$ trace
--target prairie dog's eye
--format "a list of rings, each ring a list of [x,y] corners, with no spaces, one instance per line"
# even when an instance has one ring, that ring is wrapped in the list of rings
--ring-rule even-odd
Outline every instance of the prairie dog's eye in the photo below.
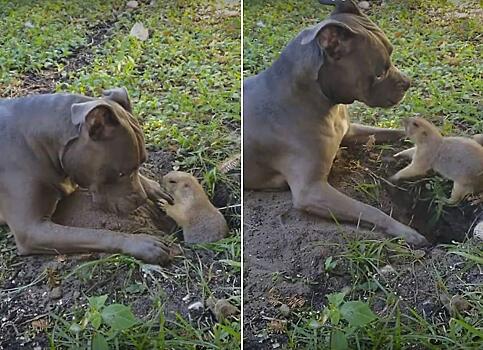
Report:
[[[413,126],[418,127],[419,127],[419,124],[417,122],[413,122]]]
[[[121,178],[125,176],[125,173],[121,172],[120,171],[118,175],[119,177],[120,178]]]
[[[169,180],[168,182],[172,184],[176,184],[177,182],[174,180]]]

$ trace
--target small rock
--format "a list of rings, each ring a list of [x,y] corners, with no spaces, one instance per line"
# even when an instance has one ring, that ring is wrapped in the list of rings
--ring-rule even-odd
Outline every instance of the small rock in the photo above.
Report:
[[[262,28],[266,27],[266,26],[263,21],[259,21],[255,24],[259,27]]]
[[[288,305],[284,304],[282,304],[279,309],[281,315],[285,316],[285,317],[289,316],[290,312],[290,307]]]
[[[55,287],[50,291],[49,298],[53,300],[56,300],[61,298],[63,294],[61,287]]]
[[[138,1],[129,1],[126,3],[126,7],[133,9],[137,8],[139,5]]]
[[[188,306],[188,310],[193,310],[197,311],[203,309],[204,307],[202,302],[198,301],[193,303]]]
[[[31,29],[35,27],[30,21],[28,21],[24,23],[24,27]]]
[[[396,272],[394,268],[390,265],[386,265],[379,270],[382,275],[384,275],[394,273]]]
[[[224,17],[236,17],[240,16],[240,15],[239,11],[233,10],[225,10],[223,13]]]
[[[420,259],[424,257],[426,254],[426,252],[425,251],[421,249],[418,249],[413,251],[414,256],[416,259]]]
[[[450,313],[453,316],[457,315],[464,311],[468,310],[471,306],[468,301],[463,298],[462,296],[458,295],[454,295],[451,297],[446,293],[442,293],[440,296],[440,300],[444,305],[445,307]]]
[[[137,22],[132,28],[130,32],[130,35],[135,37],[140,40],[143,41],[147,40],[149,36],[149,32],[147,28],[145,28],[143,24],[139,22]]]
[[[206,304],[217,320],[221,321],[230,316],[238,315],[241,311],[235,306],[231,304],[228,300],[224,299],[219,299],[218,301],[215,297],[211,297],[207,299]]]
[[[480,239],[478,240],[483,240],[483,221],[480,221],[475,227],[473,233],[475,238]]]
[[[367,1],[362,1],[358,3],[358,7],[362,9],[363,10],[368,10],[370,7],[371,6],[369,2]]]

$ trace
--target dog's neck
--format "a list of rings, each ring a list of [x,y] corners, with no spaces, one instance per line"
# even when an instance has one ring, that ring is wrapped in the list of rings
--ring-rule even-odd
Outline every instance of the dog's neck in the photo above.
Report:
[[[262,74],[266,75],[271,88],[278,90],[279,94],[286,98],[290,99],[296,97],[296,101],[307,106],[311,106],[312,110],[318,110],[322,114],[326,113],[337,104],[331,101],[322,88],[323,84],[319,82],[324,78],[319,75],[323,59],[323,54],[318,46],[316,42],[305,45],[300,44],[300,35],[292,40],[282,52],[279,58],[267,69]]]

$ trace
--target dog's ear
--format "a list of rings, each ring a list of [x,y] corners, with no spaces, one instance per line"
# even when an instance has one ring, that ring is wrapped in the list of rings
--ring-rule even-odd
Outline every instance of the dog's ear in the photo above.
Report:
[[[304,45],[308,44],[317,39],[320,47],[331,57],[335,59],[339,59],[348,52],[349,46],[347,42],[349,38],[357,34],[349,26],[339,21],[331,19],[328,19],[308,29],[307,30],[305,36],[301,39],[301,44]]]
[[[319,3],[325,5],[335,5],[336,7],[332,14],[349,13],[357,15],[362,15],[362,13],[357,5],[351,0],[319,0]]]
[[[120,87],[122,88],[117,88],[105,90],[103,92],[103,97],[114,101],[121,105],[124,109],[130,113],[132,113],[132,107],[127,89],[124,87]]]
[[[91,139],[97,141],[110,138],[114,132],[115,128],[119,126],[119,121],[115,113],[110,105],[104,101],[100,100],[95,100],[95,101],[73,104],[71,108],[71,119],[74,125],[81,125],[85,126]]]

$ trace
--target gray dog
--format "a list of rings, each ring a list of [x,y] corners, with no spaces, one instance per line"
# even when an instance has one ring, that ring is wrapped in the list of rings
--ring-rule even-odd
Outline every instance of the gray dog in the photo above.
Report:
[[[159,184],[140,175],[137,170],[147,157],[142,130],[133,116],[130,101],[126,90],[122,88],[105,91],[103,98],[98,99],[72,94],[53,94],[0,100],[0,224],[7,223],[13,232],[19,254],[43,254],[93,252],[122,252],[152,263],[166,263],[169,259],[167,248],[155,237],[148,235],[135,235],[102,230],[68,227],[55,224],[50,220],[60,199],[74,191],[77,185],[89,189],[96,204],[101,208],[127,213],[135,209],[149,198],[155,201],[160,199],[171,200],[163,191]]]
[[[426,244],[426,239],[413,229],[395,220],[378,209],[349,198],[329,185],[327,179],[339,146],[366,142],[371,134],[380,142],[389,142],[402,138],[405,131],[377,128],[350,123],[346,105],[358,100],[372,107],[389,107],[398,103],[410,86],[410,80],[392,64],[390,58],[393,48],[384,34],[352,1],[319,1],[324,4],[337,4],[329,18],[314,26],[303,31],[291,41],[271,67],[244,82],[244,185],[246,189],[279,189],[289,187],[291,191],[294,207],[323,217],[355,222],[359,221],[375,225],[380,230],[417,245]]]

